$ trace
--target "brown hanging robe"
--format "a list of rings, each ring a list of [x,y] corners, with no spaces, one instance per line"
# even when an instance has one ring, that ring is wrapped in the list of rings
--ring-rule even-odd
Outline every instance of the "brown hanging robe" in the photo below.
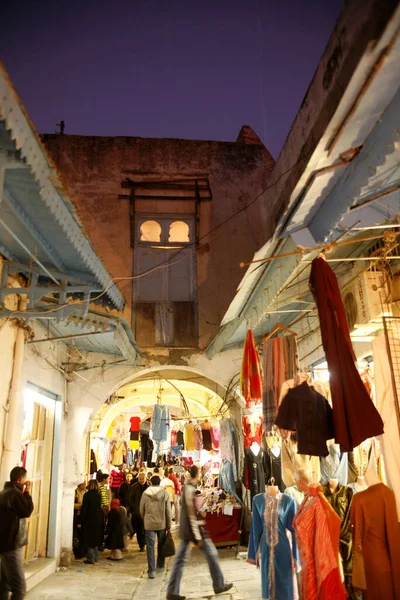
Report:
[[[336,442],[340,445],[342,452],[350,451],[366,439],[382,434],[384,430],[382,420],[364,386],[355,364],[355,357],[351,341],[343,304],[336,276],[331,268],[323,258],[317,256],[312,263],[309,284],[317,306],[320,323],[322,342],[329,370],[333,410],[333,416]]]

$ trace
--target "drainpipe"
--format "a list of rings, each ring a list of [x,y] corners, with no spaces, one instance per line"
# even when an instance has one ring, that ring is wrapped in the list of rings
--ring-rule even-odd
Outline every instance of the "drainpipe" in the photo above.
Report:
[[[6,416],[5,431],[3,441],[3,450],[1,460],[0,481],[3,483],[9,480],[9,474],[12,468],[16,466],[20,462],[21,450],[21,437],[22,431],[18,424],[23,419],[24,407],[23,391],[21,388],[22,372],[24,355],[25,331],[23,327],[18,324],[14,349],[13,364],[11,380],[6,408]],[[21,299],[19,303],[19,311],[25,311],[27,303],[25,299]]]

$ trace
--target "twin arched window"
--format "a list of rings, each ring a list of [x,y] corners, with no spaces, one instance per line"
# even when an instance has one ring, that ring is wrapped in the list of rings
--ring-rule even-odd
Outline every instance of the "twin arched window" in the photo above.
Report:
[[[181,221],[174,221],[169,224],[168,237],[167,239],[168,243],[186,243],[190,242],[190,229],[188,223]],[[140,230],[140,242],[149,242],[160,243],[162,240],[162,227],[159,222],[151,220],[141,223]]]

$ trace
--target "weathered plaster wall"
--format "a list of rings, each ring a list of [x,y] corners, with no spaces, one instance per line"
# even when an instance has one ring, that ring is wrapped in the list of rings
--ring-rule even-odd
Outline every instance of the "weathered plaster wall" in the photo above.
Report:
[[[70,196],[98,254],[113,277],[131,276],[133,272],[133,251],[131,247],[129,209],[129,200],[118,200],[118,194],[127,192],[120,187],[125,178],[140,179],[148,177],[166,180],[197,176],[209,177],[213,198],[212,202],[202,202],[200,208],[200,246],[197,251],[199,331],[201,348],[205,348],[218,330],[219,324],[243,275],[239,263],[250,258],[265,239],[265,229],[272,216],[269,204],[257,201],[221,228],[207,236],[208,232],[250,203],[265,189],[274,162],[271,156],[250,129],[246,129],[236,143],[165,139],[150,139],[123,137],[45,136],[44,141],[66,183]],[[119,285],[128,303],[125,316],[129,322],[132,293],[132,282],[124,282]],[[165,212],[176,211],[178,203],[173,206],[163,202],[161,207]]]

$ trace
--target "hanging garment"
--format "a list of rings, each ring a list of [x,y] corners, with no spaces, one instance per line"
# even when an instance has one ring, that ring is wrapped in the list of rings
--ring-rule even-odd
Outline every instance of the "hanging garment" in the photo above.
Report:
[[[350,451],[366,439],[384,433],[383,422],[364,386],[355,364],[355,357],[351,341],[343,304],[337,280],[331,268],[323,258],[317,257],[312,263],[309,283],[318,309],[321,331],[322,342],[330,375],[330,385],[332,396],[334,428],[336,442],[340,444],[342,451]]]
[[[184,448],[184,435],[183,431],[179,430],[178,430],[176,434],[176,444],[182,447],[183,450]]]
[[[130,418],[130,431],[133,432],[139,432],[140,430],[140,418],[135,416]]]
[[[294,378],[297,372],[297,353],[296,336],[292,335],[286,335],[265,341],[263,347],[263,368],[264,374],[263,397],[263,413],[264,419],[263,426],[265,431],[272,432],[278,409],[281,387],[286,380]]]
[[[339,518],[324,497],[319,487],[311,487],[308,494],[299,508],[293,523],[296,534],[296,538],[302,570],[301,575],[301,598],[308,600],[345,600],[347,595],[341,579],[338,561],[339,551],[339,543],[341,523]]]
[[[194,438],[195,450],[200,451],[203,449],[203,438],[202,431],[200,426],[196,424],[194,427]]]
[[[354,548],[353,565],[353,586],[362,590],[366,590],[365,599],[370,600],[380,599],[385,600],[398,600],[400,596],[400,532],[394,494],[385,484],[379,483],[370,487],[354,496],[351,509],[350,518],[353,529],[353,544]]]
[[[332,444],[329,448],[329,455],[326,457],[322,457],[320,461],[321,475],[320,483],[325,486],[331,479],[337,479],[341,485],[347,485],[348,481],[348,457],[347,453],[341,453],[340,448],[338,444]]]
[[[273,477],[274,479],[274,485],[278,486],[279,489],[282,493],[286,487],[282,479],[282,464],[281,453],[278,457],[270,450],[272,449],[267,448],[264,453],[264,464],[265,478],[267,485],[270,485]]]
[[[178,445],[177,442],[177,434],[176,430],[172,430],[171,433],[170,440],[171,446],[175,446]]]
[[[294,485],[289,487],[284,490],[284,493],[292,497],[295,501],[297,509],[299,508],[302,503],[304,499],[304,493],[298,489],[296,485]]]
[[[244,462],[243,483],[248,490],[250,490],[251,499],[252,501],[256,494],[263,493],[265,492],[265,483],[264,460],[264,451],[260,448],[259,454],[255,454],[251,448],[245,449]]]
[[[282,440],[281,452],[282,460],[282,480],[287,487],[295,486],[296,483],[295,474],[298,469],[305,469],[308,473],[312,482],[316,483],[320,481],[320,461],[319,457],[315,456],[302,455],[297,453],[297,443],[289,437]]]
[[[366,440],[352,451],[348,453],[348,483],[351,484],[356,482],[358,477],[364,477],[368,466],[369,456],[371,448],[371,440]]]
[[[211,426],[207,420],[201,425],[202,434],[203,448],[208,451],[212,450]]]
[[[351,528],[350,519],[350,512],[353,496],[353,492],[349,487],[338,484],[335,490],[332,492],[329,485],[323,486],[323,492],[325,497],[340,519],[341,523],[339,550],[342,561],[345,581],[344,581],[350,600],[356,600],[357,597],[352,586],[352,565],[353,549]]]
[[[275,423],[280,429],[291,431],[296,431],[298,443],[298,451],[300,454],[316,456],[328,456],[328,451],[326,441],[334,437],[333,421],[332,417],[333,413],[328,401],[305,382],[288,391],[281,404],[276,418]]]
[[[92,475],[97,472],[98,468],[97,466],[97,462],[94,450],[92,449],[91,448],[90,455],[90,474]]]
[[[220,445],[221,459],[229,461],[232,465],[232,469],[234,480],[235,482],[238,476],[237,467],[235,445],[235,441],[233,435],[233,426],[229,418],[224,418],[220,423]]]
[[[194,451],[195,449],[194,423],[190,422],[185,424],[185,449],[188,451]]]
[[[385,433],[380,439],[381,447],[385,462],[385,470],[388,486],[394,491],[396,500],[398,516],[400,520],[400,424],[397,417],[395,404],[397,401],[396,393],[393,387],[393,382],[385,336],[374,338],[372,345],[374,361],[375,381],[377,408],[384,422]],[[396,357],[400,356],[400,340],[392,336],[389,336],[389,342],[391,354]]]
[[[296,540],[293,527],[293,521],[296,511],[294,499],[284,494],[279,493],[275,496],[270,495],[268,491],[263,494],[259,494],[254,497],[252,507],[252,516],[248,554],[248,561],[256,564],[258,550],[261,549],[261,564],[262,598],[273,600],[293,600],[294,594],[292,572],[292,564],[293,560],[291,548],[287,533],[289,530],[292,534],[293,556],[297,558]]]
[[[211,428],[211,435],[213,447],[218,450],[220,446],[220,427],[219,423],[212,423]]]
[[[112,446],[111,451],[111,461],[112,465],[117,466],[122,465],[124,461],[124,457],[125,447],[123,443],[124,442],[117,442]]]
[[[254,442],[261,446],[262,441],[263,427],[263,417],[256,417],[244,416],[242,422],[242,429],[244,437],[244,449],[249,448]]]
[[[226,460],[222,460],[219,471],[218,482],[219,487],[232,495],[241,503],[241,501],[236,492],[235,479],[234,477],[232,463]]]
[[[154,406],[151,427],[152,431],[152,435],[154,442],[165,442],[168,440],[170,429],[170,414],[169,407],[164,405],[155,404]]]
[[[261,370],[259,356],[255,343],[253,332],[249,330],[246,337],[243,355],[240,382],[240,390],[248,408],[255,404],[261,403],[262,399],[262,385]]]

